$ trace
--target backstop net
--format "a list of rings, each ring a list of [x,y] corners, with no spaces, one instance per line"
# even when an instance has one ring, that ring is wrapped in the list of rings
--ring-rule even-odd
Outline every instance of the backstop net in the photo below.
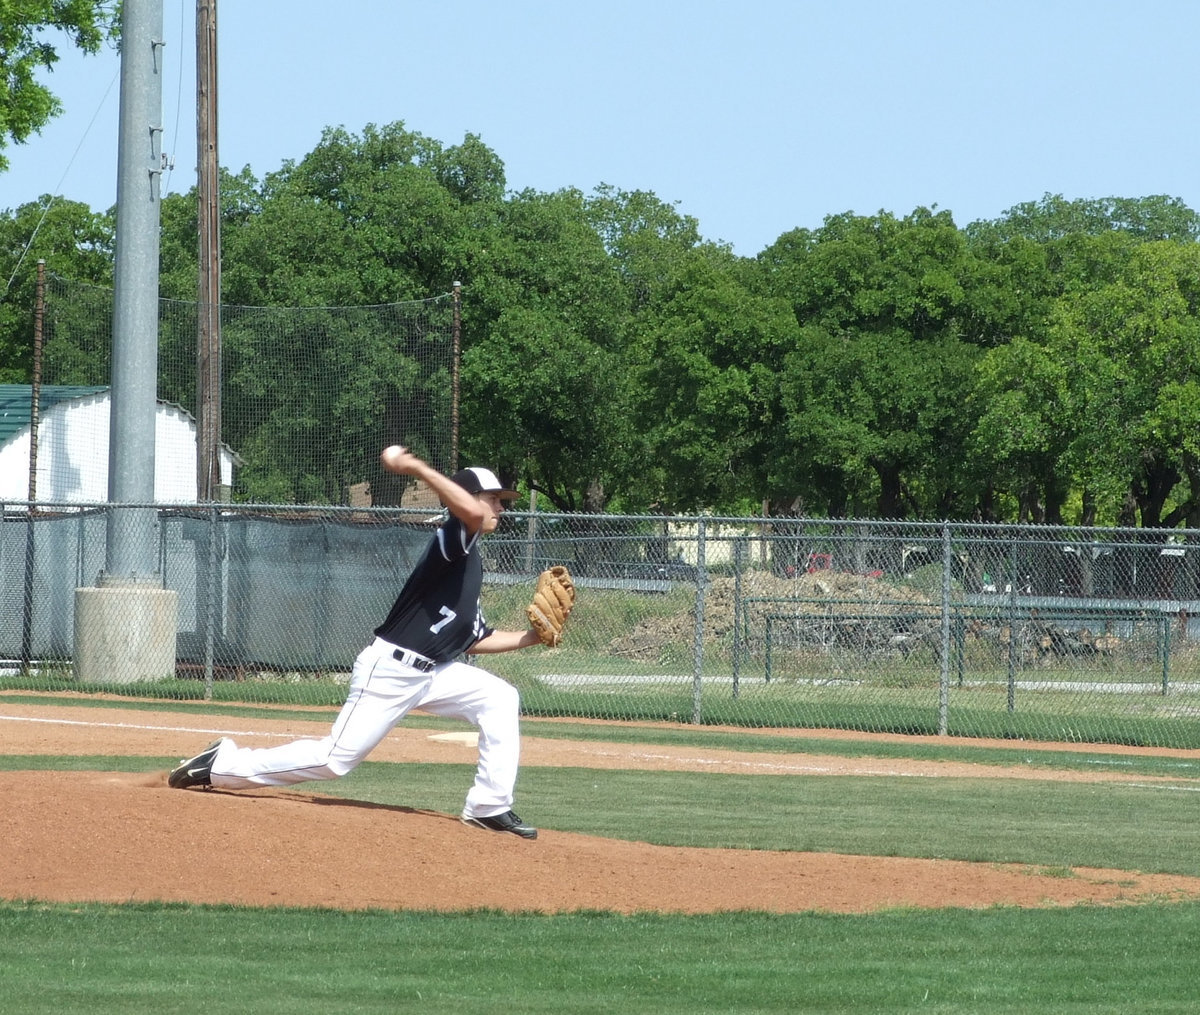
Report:
[[[457,444],[454,382],[456,347],[454,293],[422,300],[354,307],[220,307],[220,445],[232,467],[231,500],[281,504],[399,504],[404,490],[400,477],[385,475],[378,465],[379,450],[391,443],[403,443],[441,471],[453,471]],[[48,386],[94,386],[110,384],[113,290],[49,276],[46,287],[42,376]],[[164,299],[159,301],[158,399],[198,418],[198,304]]]

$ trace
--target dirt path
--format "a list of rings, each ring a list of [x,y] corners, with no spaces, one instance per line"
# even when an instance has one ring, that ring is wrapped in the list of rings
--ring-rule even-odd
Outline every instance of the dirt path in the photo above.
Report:
[[[672,848],[547,830],[533,843],[465,828],[453,816],[345,800],[302,791],[182,792],[166,788],[166,767],[177,757],[197,751],[218,734],[256,745],[326,733],[330,721],[199,719],[189,712],[17,704],[0,695],[0,754],[141,755],[164,758],[163,772],[147,775],[99,772],[0,771],[4,860],[0,867],[0,897],[65,901],[164,900],[246,904],[449,910],[477,907],[553,912],[587,909],[695,912],[733,910],[862,912],[895,906],[1037,906],[1200,897],[1200,878],[1082,869],[1071,875],[1024,866],[789,852]],[[525,722],[523,765],[548,765],[802,775],[846,774],[954,777],[1063,778],[1114,782],[1131,777],[1109,773],[1049,772],[1022,767],[1019,746],[1012,767],[803,755],[770,750],[773,735],[764,732],[762,753],[538,739],[536,722]],[[372,756],[373,761],[473,762],[472,738],[401,725]],[[1197,760],[1198,752],[1164,752]]]

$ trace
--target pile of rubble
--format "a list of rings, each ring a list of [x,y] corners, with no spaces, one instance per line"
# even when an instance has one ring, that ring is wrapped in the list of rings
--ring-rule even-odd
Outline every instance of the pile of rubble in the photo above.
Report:
[[[1042,619],[1034,611],[1032,616],[1013,625],[997,623],[989,624],[976,620],[967,625],[967,634],[991,645],[1000,658],[1011,653],[1022,666],[1049,662],[1056,658],[1077,658],[1112,655],[1124,642],[1115,635],[1093,633],[1088,626],[1067,626]]]
[[[731,577],[714,578],[704,589],[704,636],[706,644],[731,644],[736,622],[742,623],[743,644],[753,652],[765,641],[768,617],[772,617],[772,640],[779,647],[797,647],[804,643],[816,645],[836,641],[868,647],[891,648],[905,654],[938,629],[938,607],[919,591],[872,577],[826,571],[789,578],[755,570],[737,580]],[[610,651],[625,658],[658,661],[670,647],[690,646],[695,636],[695,607],[677,615],[647,618],[609,644]],[[739,601],[742,607],[742,617],[735,620]]]
[[[827,649],[836,646],[855,650],[869,656],[886,655],[905,657],[922,648],[939,653],[942,641],[940,601],[911,586],[894,585],[883,578],[827,571],[790,578],[757,571],[743,575],[739,581],[731,577],[714,578],[705,588],[703,634],[706,645],[731,647],[737,623],[743,648],[753,653],[764,650],[769,626],[772,648],[779,650]],[[1095,634],[1087,627],[1043,620],[1036,612],[1009,628],[1003,621],[992,623],[976,620],[965,625],[964,636],[990,644],[1001,656],[1014,649],[1020,664],[1029,665],[1054,659],[1109,655],[1118,649],[1122,640],[1108,634]],[[695,606],[679,614],[647,618],[611,642],[608,649],[617,656],[646,661],[661,661],[672,654],[689,651],[695,637]]]

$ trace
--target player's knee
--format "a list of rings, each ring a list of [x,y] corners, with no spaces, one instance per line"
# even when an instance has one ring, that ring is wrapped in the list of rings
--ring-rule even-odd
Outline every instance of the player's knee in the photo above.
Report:
[[[363,756],[358,754],[339,751],[335,748],[327,755],[324,766],[332,778],[339,778],[354,770],[363,760]]]
[[[359,761],[342,761],[330,759],[325,767],[332,778],[340,778],[346,775],[356,767]]]
[[[519,716],[520,704],[520,695],[516,688],[506,682],[497,681],[495,686],[489,689],[486,699],[473,715],[466,716],[469,720],[477,724],[492,727],[499,723],[507,725],[514,723]]]
[[[502,711],[515,713],[519,712],[520,704],[520,692],[512,685],[504,681],[494,695],[494,707]]]

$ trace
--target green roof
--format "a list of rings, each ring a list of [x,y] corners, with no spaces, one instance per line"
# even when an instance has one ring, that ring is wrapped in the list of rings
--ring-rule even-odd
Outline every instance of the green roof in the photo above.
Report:
[[[24,429],[28,428],[31,422],[32,385],[0,384],[0,447]],[[75,399],[107,391],[109,386],[42,385],[40,389],[39,420],[53,406],[62,401]]]

